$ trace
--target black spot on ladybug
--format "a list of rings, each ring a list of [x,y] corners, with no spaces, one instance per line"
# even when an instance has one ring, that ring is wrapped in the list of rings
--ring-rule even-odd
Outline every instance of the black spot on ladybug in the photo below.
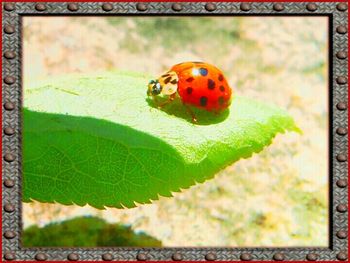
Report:
[[[164,81],[165,84],[169,83],[171,79],[171,77],[167,77]]]
[[[187,82],[191,82],[195,79],[192,77],[190,77],[186,79]]]
[[[208,79],[208,89],[213,90],[215,87],[215,83],[212,79]]]
[[[218,78],[219,81],[223,81],[224,78],[222,74],[220,74]]]
[[[219,88],[221,92],[224,92],[225,90],[224,86],[221,85]]]
[[[193,90],[193,88],[189,87],[186,89],[187,94],[190,94],[188,95],[192,94]]]
[[[208,70],[204,68],[200,68],[199,71],[202,76],[206,76],[208,74]]]
[[[225,100],[223,96],[220,96],[218,99],[219,104],[222,105],[224,104]]]
[[[206,106],[207,104],[208,98],[204,96],[203,95],[200,99],[200,105],[202,106]]]
[[[167,74],[163,74],[162,77],[164,78],[170,76],[170,74],[168,72]]]
[[[177,80],[175,79],[170,82],[172,84],[177,84]]]

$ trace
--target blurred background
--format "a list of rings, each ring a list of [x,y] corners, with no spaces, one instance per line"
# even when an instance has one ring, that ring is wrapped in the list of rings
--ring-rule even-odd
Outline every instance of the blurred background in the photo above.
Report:
[[[223,71],[236,95],[245,96],[277,105],[288,111],[305,134],[289,133],[277,136],[270,147],[249,159],[240,161],[222,171],[211,180],[193,187],[181,193],[175,193],[173,198],[162,198],[152,204],[124,210],[114,209],[98,210],[88,206],[80,207],[35,202],[23,204],[23,226],[25,230],[23,240],[25,246],[199,246],[328,246],[328,80],[328,20],[324,17],[139,17],[23,17],[24,41],[23,45],[24,89],[40,79],[68,73],[84,73],[113,70],[133,71],[158,76],[175,64],[184,61],[204,61],[215,65]],[[100,238],[110,232],[111,239]]]

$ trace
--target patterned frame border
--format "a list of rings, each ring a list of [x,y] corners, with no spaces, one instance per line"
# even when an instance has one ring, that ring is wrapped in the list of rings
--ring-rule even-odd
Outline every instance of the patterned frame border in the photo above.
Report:
[[[347,129],[347,87],[348,60],[347,47],[348,42],[347,27],[348,16],[346,3],[333,3],[329,2],[315,3],[300,2],[278,3],[245,3],[223,2],[212,3],[198,2],[167,3],[161,2],[137,3],[126,2],[112,3],[60,3],[56,2],[38,3],[3,3],[2,34],[2,55],[3,59],[2,70],[2,94],[3,98],[2,121],[3,128],[2,145],[3,164],[2,169],[2,206],[2,255],[5,260],[91,260],[95,261],[102,260],[180,260],[207,261],[218,260],[222,261],[245,260],[346,260],[348,256],[348,241],[347,237],[348,225],[347,202],[348,198],[347,179],[348,170],[347,165],[348,146]],[[302,15],[307,16],[320,15],[329,17],[329,78],[330,146],[330,210],[330,238],[330,246],[326,248],[311,247],[277,248],[190,248],[83,248],[22,248],[20,243],[21,227],[21,90],[22,15],[113,15],[147,15],[151,14],[178,15]]]

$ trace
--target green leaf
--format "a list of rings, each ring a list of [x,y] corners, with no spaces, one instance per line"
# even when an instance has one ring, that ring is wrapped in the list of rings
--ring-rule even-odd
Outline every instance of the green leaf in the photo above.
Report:
[[[23,119],[24,130],[23,141],[23,197],[24,201],[37,200],[43,202],[56,202],[64,204],[90,205],[102,209],[106,206],[110,207],[127,208],[157,200],[161,196],[172,196],[171,192],[177,192],[213,177],[217,172],[241,158],[247,158],[260,151],[269,144],[277,133],[287,131],[299,131],[291,117],[284,110],[246,98],[235,96],[230,109],[222,114],[218,115],[194,109],[199,121],[198,125],[193,124],[189,114],[178,100],[161,110],[157,109],[152,102],[146,98],[146,87],[150,77],[129,73],[119,73],[113,72],[86,76],[68,76],[49,80],[25,89]]]

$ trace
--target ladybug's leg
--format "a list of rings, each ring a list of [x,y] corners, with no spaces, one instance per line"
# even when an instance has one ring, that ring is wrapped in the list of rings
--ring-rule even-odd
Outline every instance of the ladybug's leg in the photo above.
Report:
[[[169,99],[161,104],[158,104],[158,108],[160,109],[161,108],[172,102],[176,97],[176,93],[172,94],[169,96]]]
[[[188,112],[191,116],[192,117],[192,121],[193,123],[197,123],[197,119],[195,115],[188,105],[185,103],[182,104],[186,107],[186,108]]]
[[[215,110],[213,111],[214,115],[218,116],[220,113],[220,111],[219,110]]]

